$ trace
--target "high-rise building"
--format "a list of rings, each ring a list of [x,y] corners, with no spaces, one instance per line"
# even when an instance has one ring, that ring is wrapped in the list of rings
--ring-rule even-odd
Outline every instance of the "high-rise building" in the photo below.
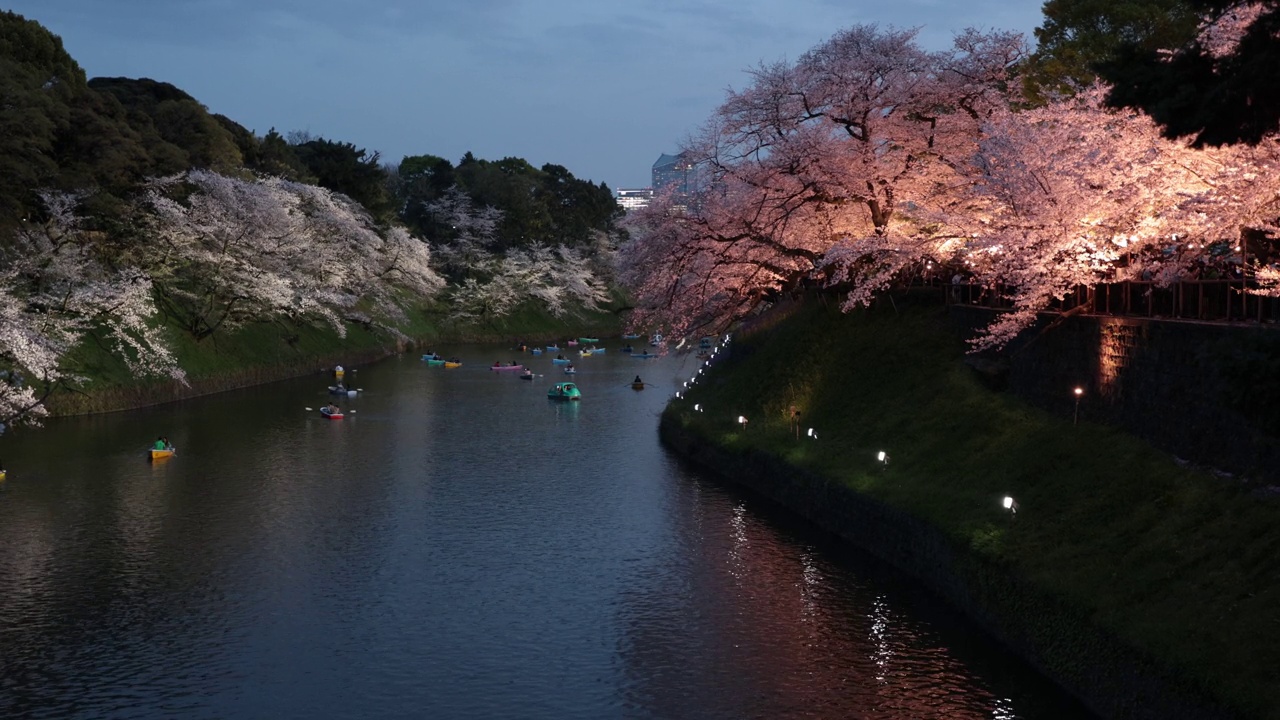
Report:
[[[652,167],[652,186],[655,192],[659,193],[668,190],[680,195],[689,196],[696,191],[696,177],[694,171],[695,166],[684,152],[676,155],[662,154]]]

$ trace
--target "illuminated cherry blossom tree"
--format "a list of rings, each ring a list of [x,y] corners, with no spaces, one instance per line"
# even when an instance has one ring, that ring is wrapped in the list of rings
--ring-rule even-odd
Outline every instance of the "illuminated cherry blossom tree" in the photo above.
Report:
[[[24,227],[0,257],[0,362],[6,377],[0,383],[0,426],[23,422],[35,423],[47,413],[42,403],[58,385],[73,385],[81,380],[67,359],[71,350],[93,335],[139,375],[184,379],[157,326],[149,278],[138,269],[104,261],[76,212],[81,195],[46,192],[41,195],[49,217],[48,221]]]
[[[1026,55],[1018,34],[965,32],[949,52],[929,53],[915,45],[915,32],[859,26],[841,32],[792,63],[780,62],[755,69],[750,87],[731,94],[703,129],[683,149],[706,177],[705,191],[692,203],[668,195],[633,216],[634,242],[624,250],[624,277],[640,302],[639,324],[663,326],[680,335],[721,328],[749,313],[778,292],[790,290],[807,280],[847,287],[849,305],[865,303],[919,260],[939,255],[948,231],[922,219],[954,201],[956,187],[964,181],[959,169],[976,150],[983,120],[1006,104],[1011,68]]]
[[[1148,115],[1104,107],[1105,88],[1099,86],[1078,96],[1022,112],[999,112],[991,118],[973,166],[973,194],[948,211],[946,222],[963,229],[962,259],[976,282],[1008,288],[1014,311],[1000,315],[977,341],[978,348],[1002,346],[1033,321],[1037,313],[1078,286],[1125,280],[1150,280],[1163,287],[1222,261],[1210,248],[1225,247],[1238,259],[1242,231],[1273,233],[1280,211],[1275,142],[1199,149],[1184,140],[1169,140]]]
[[[340,334],[345,333],[344,322],[401,318],[398,292],[427,298],[443,287],[443,280],[429,267],[430,247],[397,228],[380,234],[365,211],[350,199],[322,188],[276,178],[242,180],[207,171],[195,171],[151,181],[147,202],[154,217],[151,229],[159,255],[152,263],[162,308],[179,319],[197,340],[252,320],[281,317],[318,319],[331,325]]]

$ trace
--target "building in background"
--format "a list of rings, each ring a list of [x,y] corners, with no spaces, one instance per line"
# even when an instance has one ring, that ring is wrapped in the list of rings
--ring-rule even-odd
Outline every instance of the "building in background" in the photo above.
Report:
[[[652,200],[655,194],[654,189],[650,188],[637,188],[629,189],[619,188],[616,192],[616,199],[619,206],[628,211],[639,208],[646,207]]]
[[[652,167],[652,186],[655,193],[661,193],[669,190],[675,194],[687,197],[696,192],[696,183],[695,166],[684,152],[674,155],[663,153]]]

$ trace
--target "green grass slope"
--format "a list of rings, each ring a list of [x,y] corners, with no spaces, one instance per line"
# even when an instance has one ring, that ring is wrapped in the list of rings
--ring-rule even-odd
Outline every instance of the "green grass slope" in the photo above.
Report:
[[[744,333],[733,341],[731,357],[717,365],[667,410],[668,420],[732,452],[763,451],[918,517],[943,531],[952,540],[1082,610],[1097,625],[1253,717],[1280,718],[1280,554],[1280,502],[1250,494],[1232,482],[1179,466],[1171,457],[1118,430],[1051,415],[983,385],[963,360],[964,347],[938,306],[843,313],[812,301],[765,332]],[[1008,494],[1021,505],[1014,522],[1000,503]],[[800,412],[799,439],[790,424],[793,408]],[[876,461],[881,450],[890,456],[887,466]]]

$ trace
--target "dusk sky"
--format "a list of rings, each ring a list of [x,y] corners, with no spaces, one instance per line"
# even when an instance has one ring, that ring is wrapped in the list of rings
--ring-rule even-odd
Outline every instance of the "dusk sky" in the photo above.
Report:
[[[89,76],[146,77],[174,84],[207,106],[258,133],[298,130],[381,153],[383,161],[397,162],[406,155],[435,154],[456,161],[468,150],[481,159],[521,156],[535,166],[558,163],[578,177],[618,187],[647,187],[652,163],[707,120],[728,89],[747,85],[746,71],[763,61],[793,60],[840,29],[857,24],[921,28],[920,43],[931,50],[947,47],[953,33],[967,27],[1016,30],[1029,36],[1041,20],[1042,0],[885,0],[854,2],[831,0],[543,0],[347,0],[0,0],[0,6],[43,24],[58,36]]]

